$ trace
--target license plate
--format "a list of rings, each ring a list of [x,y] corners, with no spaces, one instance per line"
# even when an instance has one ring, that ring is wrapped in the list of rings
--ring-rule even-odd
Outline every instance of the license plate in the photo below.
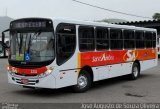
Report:
[[[25,78],[22,78],[21,81],[23,84],[28,84],[29,80]]]

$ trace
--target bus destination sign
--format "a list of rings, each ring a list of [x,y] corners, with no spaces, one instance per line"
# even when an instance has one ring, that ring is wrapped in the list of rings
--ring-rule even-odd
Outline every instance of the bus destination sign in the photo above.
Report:
[[[45,21],[41,21],[43,22],[15,22],[11,25],[13,29],[14,28],[45,28],[47,26]]]

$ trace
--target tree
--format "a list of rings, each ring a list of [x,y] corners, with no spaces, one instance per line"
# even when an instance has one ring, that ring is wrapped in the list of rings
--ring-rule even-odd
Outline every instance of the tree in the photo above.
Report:
[[[160,13],[156,13],[153,15],[153,19],[158,20],[160,20]]]
[[[111,18],[107,19],[100,20],[97,22],[103,22],[110,23],[114,23],[127,22],[126,20],[113,18]]]

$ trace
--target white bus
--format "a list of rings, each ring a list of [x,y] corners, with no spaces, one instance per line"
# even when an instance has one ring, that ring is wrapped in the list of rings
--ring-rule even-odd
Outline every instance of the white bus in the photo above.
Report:
[[[158,55],[160,55],[160,37],[157,38],[157,43]]]
[[[2,39],[3,35],[2,33],[2,37],[0,37],[0,58],[7,58],[8,56],[8,51],[7,51],[9,44],[9,38],[3,38]]]
[[[6,53],[5,55],[6,51],[5,53],[5,48],[1,40],[0,43],[0,58],[2,58],[6,57]]]
[[[78,21],[62,19],[52,19],[54,20],[43,18],[25,18],[12,21],[9,28],[10,34],[10,47],[8,71],[8,82],[14,84],[29,87],[50,88],[55,89],[69,86],[73,86],[73,89],[77,92],[83,92],[88,90],[91,86],[93,82],[101,80],[115,77],[125,75],[129,77],[134,80],[138,78],[141,72],[157,65],[157,58],[156,37],[157,33],[155,29],[143,28],[139,27],[119,25],[103,23],[95,22],[82,21]]]

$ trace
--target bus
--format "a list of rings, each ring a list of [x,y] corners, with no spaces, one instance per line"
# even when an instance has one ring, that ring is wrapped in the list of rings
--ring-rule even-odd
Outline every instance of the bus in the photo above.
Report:
[[[8,58],[9,63],[7,69],[8,79],[9,83],[10,83],[26,87],[39,88],[45,88],[56,89],[64,87],[71,86],[75,92],[84,92],[88,90],[91,86],[93,82],[106,79],[120,76],[127,75],[130,79],[135,80],[140,76],[140,72],[156,66],[158,62],[157,55],[156,41],[157,35],[157,31],[153,29],[131,26],[120,25],[86,21],[80,21],[64,19],[36,18],[21,18],[23,19],[18,19],[11,22],[9,30],[10,34],[10,52]]]
[[[157,39],[157,44],[158,54],[160,57],[160,37],[158,38]]]
[[[3,41],[0,41],[0,58],[7,58],[8,57],[8,53],[7,49],[8,51],[7,47],[8,49],[8,43],[10,42],[6,41],[6,43],[3,43]]]
[[[0,43],[0,58],[2,58],[6,57],[6,55],[5,52],[6,54],[4,46],[1,40]]]
[[[1,41],[0,42],[0,58],[7,58],[8,56],[8,50],[7,52],[9,45],[9,38],[5,38],[4,35],[3,31],[2,33],[2,37],[0,37]]]

